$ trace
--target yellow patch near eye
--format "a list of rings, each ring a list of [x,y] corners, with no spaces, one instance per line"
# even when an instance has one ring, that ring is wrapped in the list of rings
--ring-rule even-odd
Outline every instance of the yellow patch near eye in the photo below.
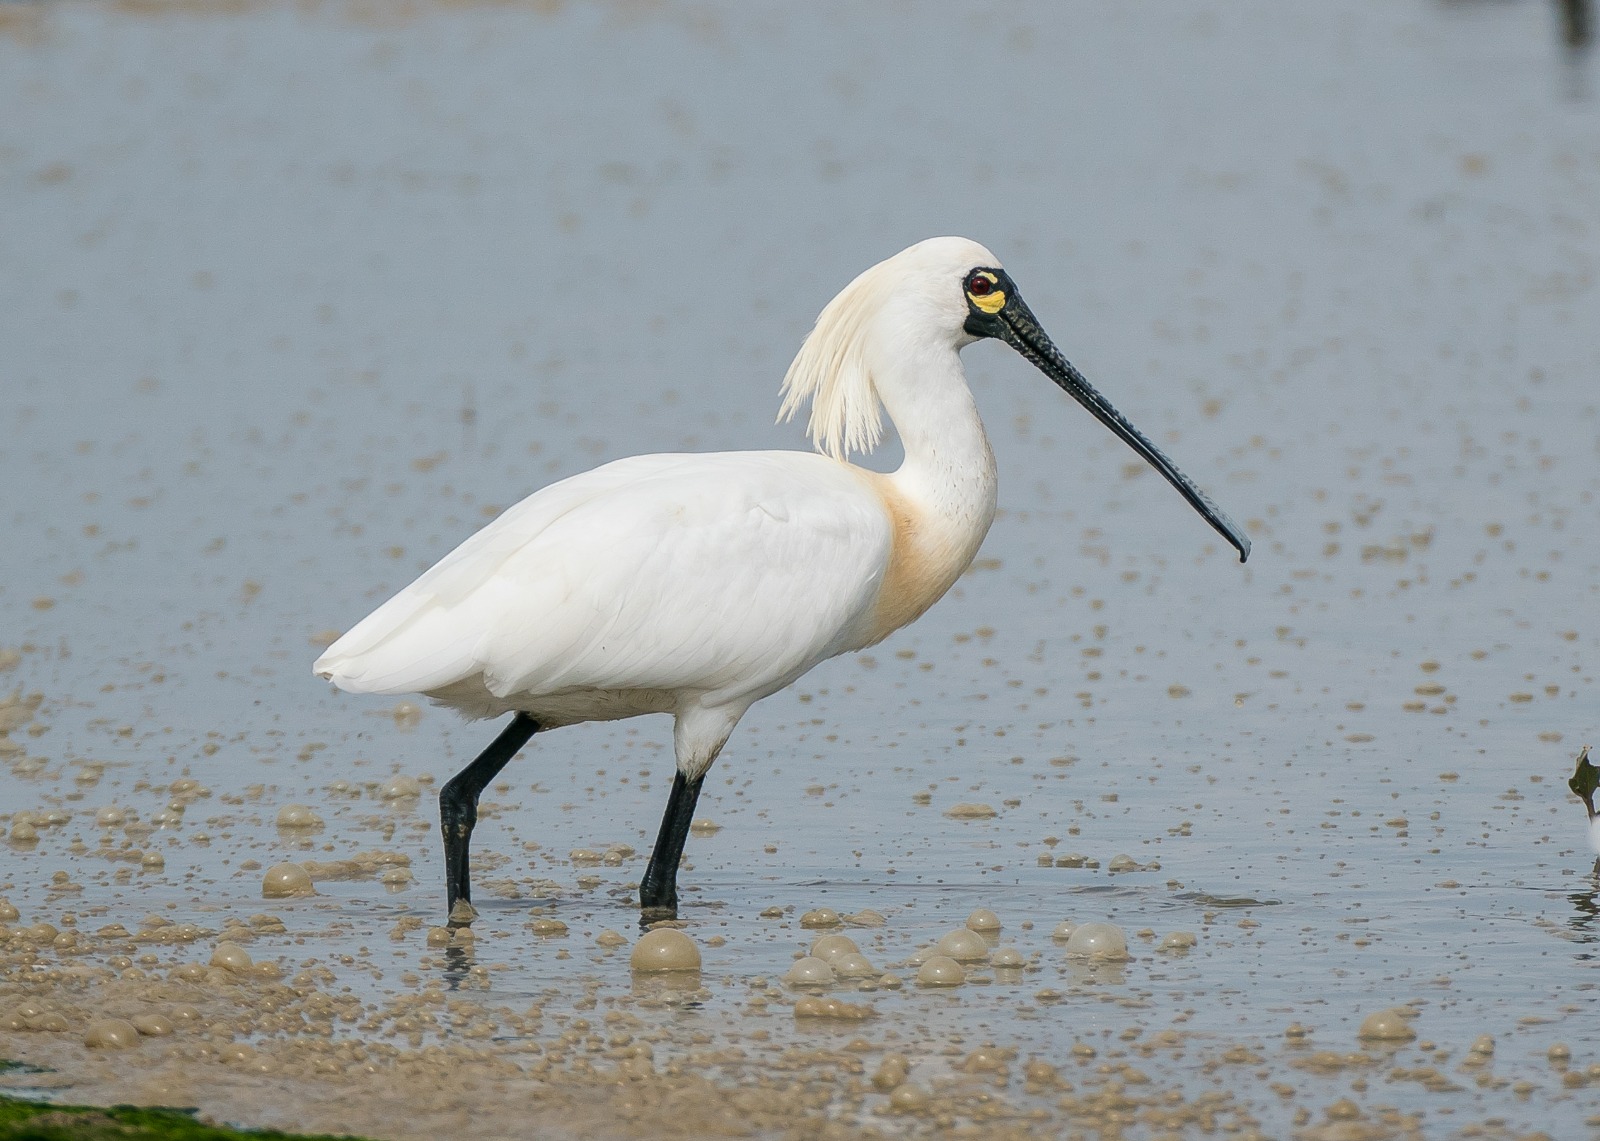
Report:
[[[972,303],[983,312],[991,315],[998,314],[1005,306],[1007,299],[1005,292],[1000,290],[995,290],[985,295],[979,296],[969,292],[968,296]]]

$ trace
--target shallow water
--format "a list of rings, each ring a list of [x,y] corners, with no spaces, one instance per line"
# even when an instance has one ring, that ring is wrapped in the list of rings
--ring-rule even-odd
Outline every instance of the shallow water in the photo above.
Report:
[[[388,1136],[499,1136],[527,1125],[588,1135],[800,1129],[1171,1134],[1579,1137],[1600,1131],[1599,886],[1566,775],[1596,726],[1600,161],[1594,56],[1564,48],[1544,4],[1104,5],[864,6],[165,3],[0,5],[0,392],[0,640],[6,707],[0,823],[39,835],[0,850],[0,895],[15,905],[0,957],[0,1050],[54,1071],[3,1080],[70,1099],[181,1102],[233,1121]],[[1003,511],[972,573],[922,621],[866,654],[830,663],[751,711],[708,781],[681,881],[704,968],[681,986],[629,972],[634,892],[671,778],[670,723],[660,717],[539,737],[484,798],[475,947],[428,945],[443,906],[433,791],[492,735],[435,710],[331,693],[308,676],[317,648],[500,509],[547,481],[635,451],[802,446],[795,427],[771,425],[781,371],[822,303],[864,266],[925,235],[955,231],[995,248],[1067,355],[1253,534],[1246,567],[1138,460],[1010,353],[983,345],[966,356],[1001,466]],[[802,914],[880,912],[883,926],[846,928],[880,975],[823,993],[876,1012],[865,1020],[797,1018],[781,977],[816,934]],[[983,906],[1028,965],[977,968],[960,988],[918,988],[914,957]],[[1062,918],[1120,924],[1133,960],[1085,969],[1050,934]],[[81,1045],[96,1018],[195,1013],[128,1052]],[[319,870],[313,898],[262,899],[269,866],[387,855]],[[1362,1019],[1400,1004],[1414,1009],[1414,1041],[1362,1042]],[[197,971],[226,936],[281,977]],[[918,1098],[870,1084],[886,1053],[904,1055]],[[288,804],[309,805],[321,828],[277,829]],[[395,774],[420,778],[421,799],[382,795]],[[1174,931],[1197,936],[1187,953],[1156,949]],[[197,927],[169,941],[146,916]]]

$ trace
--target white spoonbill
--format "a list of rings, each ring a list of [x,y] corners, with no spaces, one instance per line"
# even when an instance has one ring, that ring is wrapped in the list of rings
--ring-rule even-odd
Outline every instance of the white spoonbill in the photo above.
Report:
[[[440,789],[449,924],[471,923],[468,851],[481,791],[536,732],[584,722],[669,712],[675,719],[676,777],[639,894],[645,918],[676,914],[676,874],[703,778],[747,709],[833,656],[871,646],[927,611],[969,566],[994,519],[996,465],[958,354],[977,339],[998,338],[1018,351],[1154,466],[1246,559],[1251,545],[1244,533],[1068,363],[1040,327],[995,255],[971,240],[949,237],[926,240],[863,272],[825,307],[784,378],[781,419],[810,402],[809,434],[818,451],[647,455],[622,459],[548,486],[512,507],[333,643],[314,665],[314,673],[346,691],[393,695],[419,692],[474,719],[515,715],[491,746]],[[846,461],[878,444],[885,410],[903,442],[904,462],[893,474],[879,474]]]

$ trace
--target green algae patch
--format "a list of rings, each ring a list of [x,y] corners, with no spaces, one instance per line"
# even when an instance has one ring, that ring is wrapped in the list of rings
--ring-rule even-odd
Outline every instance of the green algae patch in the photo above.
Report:
[[[59,1106],[0,1096],[0,1141],[291,1141],[335,1141],[334,1135],[306,1135],[267,1131],[248,1131],[208,1125],[193,1118],[192,1111],[129,1106],[97,1107]]]

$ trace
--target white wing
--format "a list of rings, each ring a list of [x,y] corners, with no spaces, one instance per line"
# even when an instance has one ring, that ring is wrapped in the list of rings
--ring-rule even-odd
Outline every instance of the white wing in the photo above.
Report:
[[[875,600],[892,543],[888,519],[878,498],[847,465],[806,453],[752,452],[633,457],[553,485],[531,496],[472,537],[331,646],[313,669],[349,691],[386,693],[431,692],[479,675],[494,696],[537,695],[584,689],[693,691],[727,698],[768,693],[845,647]]]

